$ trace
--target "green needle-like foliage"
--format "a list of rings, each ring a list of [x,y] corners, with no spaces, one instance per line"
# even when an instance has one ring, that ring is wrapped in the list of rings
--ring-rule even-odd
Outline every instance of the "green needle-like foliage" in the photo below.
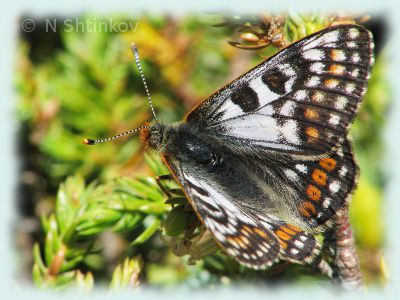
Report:
[[[65,285],[91,283],[89,273],[84,276],[74,269],[85,264],[88,257],[100,251],[96,243],[99,234],[108,231],[123,233],[133,232],[136,228],[141,228],[130,245],[137,245],[146,242],[159,228],[161,218],[169,209],[164,203],[164,197],[157,187],[154,178],[138,178],[134,180],[122,178],[105,185],[85,185],[81,177],[70,177],[61,185],[57,195],[55,212],[48,217],[42,217],[42,226],[45,238],[43,246],[43,256],[40,252],[39,243],[34,246],[34,281],[41,286],[55,286],[59,287]]]

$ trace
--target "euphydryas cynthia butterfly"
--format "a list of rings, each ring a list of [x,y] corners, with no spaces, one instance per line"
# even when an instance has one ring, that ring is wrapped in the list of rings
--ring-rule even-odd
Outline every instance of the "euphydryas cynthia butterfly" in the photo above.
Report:
[[[328,28],[302,39],[279,52],[218,91],[193,109],[181,123],[167,124],[157,121],[152,124],[128,132],[140,131],[145,144],[160,153],[174,176],[182,187],[199,218],[224,250],[242,264],[255,269],[266,268],[279,258],[300,263],[311,262],[319,251],[319,246],[313,234],[323,231],[346,204],[355,186],[358,168],[353,156],[347,134],[365,93],[373,62],[373,43],[371,33],[361,26],[353,25],[342,25]],[[106,140],[85,140],[88,145]]]

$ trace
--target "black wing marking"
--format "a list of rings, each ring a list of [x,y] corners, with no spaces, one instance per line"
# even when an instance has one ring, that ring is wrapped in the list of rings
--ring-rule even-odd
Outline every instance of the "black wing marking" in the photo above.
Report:
[[[210,131],[224,142],[239,146],[247,152],[255,148],[305,155],[309,156],[328,152],[345,138],[348,127],[353,120],[366,89],[373,62],[373,43],[371,33],[363,27],[355,25],[340,25],[323,30],[291,45],[265,61],[214,94],[189,113],[186,120],[204,132]]]

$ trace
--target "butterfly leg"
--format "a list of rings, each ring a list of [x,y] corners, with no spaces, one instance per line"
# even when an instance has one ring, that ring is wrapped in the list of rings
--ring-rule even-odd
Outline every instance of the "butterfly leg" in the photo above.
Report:
[[[175,205],[182,204],[186,204],[189,206],[188,209],[191,209],[191,207],[187,200],[185,195],[183,191],[179,188],[169,188],[162,183],[164,181],[175,181],[175,178],[170,174],[166,174],[168,175],[162,175],[155,178],[158,186],[165,195],[166,195],[167,199],[164,204],[169,204],[173,206]]]
[[[169,198],[171,197],[171,195],[168,188],[165,187],[162,183],[162,181],[170,181],[174,180],[172,174],[168,174],[164,175],[161,175],[156,177],[156,182],[158,186],[165,195]]]

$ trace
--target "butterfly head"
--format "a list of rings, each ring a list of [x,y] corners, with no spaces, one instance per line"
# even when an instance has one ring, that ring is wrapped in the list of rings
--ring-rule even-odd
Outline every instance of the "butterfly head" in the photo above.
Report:
[[[150,148],[152,149],[159,150],[161,147],[163,143],[166,126],[165,124],[157,122],[150,124],[145,124],[145,126],[140,132],[140,138],[141,140],[144,144],[146,148]]]

